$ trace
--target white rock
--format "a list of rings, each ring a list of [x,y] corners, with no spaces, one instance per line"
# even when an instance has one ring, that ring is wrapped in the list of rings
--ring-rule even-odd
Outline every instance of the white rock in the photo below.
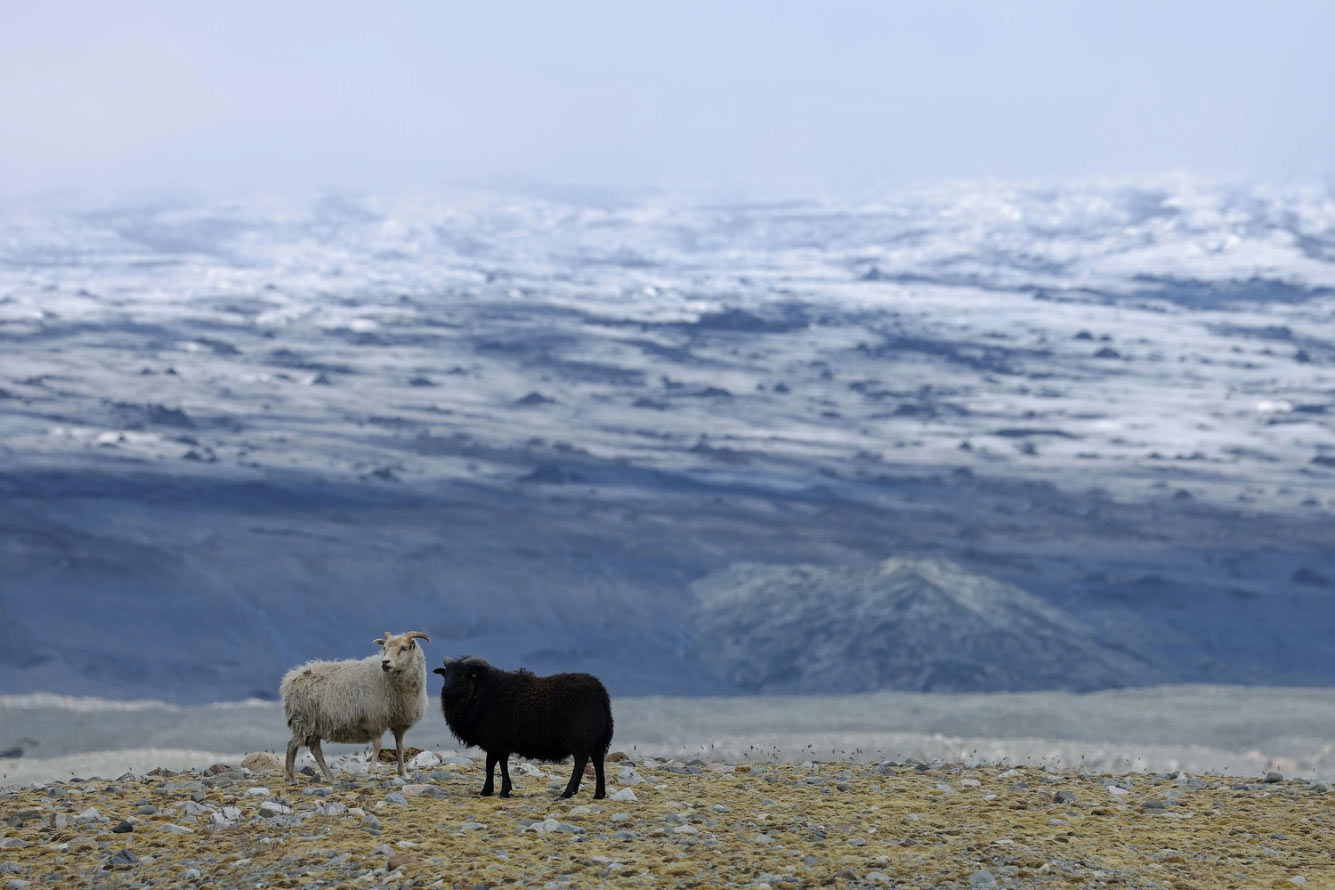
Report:
[[[408,762],[407,766],[416,769],[425,768],[440,765],[442,762],[440,756],[433,752],[424,750],[415,756]]]
[[[622,788],[610,796],[611,800],[620,802],[635,801],[639,799],[630,788]]]
[[[210,824],[216,828],[231,828],[236,826],[240,819],[241,813],[239,809],[235,807],[225,807],[220,811],[215,811],[210,814]]]
[[[100,819],[100,812],[94,807],[90,807],[84,811],[74,816],[73,820],[75,824],[85,824]]]
[[[544,834],[559,830],[562,824],[556,819],[550,817],[539,822],[535,822],[526,827],[524,830]]]
[[[332,773],[344,772],[354,775],[362,776],[370,773],[371,767],[361,755],[344,755],[334,759],[329,765]]]
[[[446,791],[438,785],[421,783],[405,784],[399,789],[401,794],[407,797],[416,796],[422,796],[443,797],[449,795]]]
[[[618,780],[621,785],[633,785],[643,783],[646,781],[637,771],[634,767],[628,766],[622,766],[618,774]]]
[[[162,830],[172,833],[179,834],[193,834],[196,832],[191,828],[171,823],[165,823],[161,825]]]
[[[337,801],[331,801],[327,802],[322,802],[316,806],[315,811],[318,815],[341,816],[347,814],[348,810],[346,805]]]
[[[269,788],[261,786],[249,788],[245,791],[245,796],[265,797],[269,797],[271,793]]]
[[[242,767],[253,772],[262,772],[277,771],[283,768],[283,761],[275,754],[268,752],[255,752],[246,755],[241,764]]]
[[[688,824],[686,825],[679,825],[672,830],[676,834],[696,835],[700,832],[693,826]]]
[[[759,833],[754,839],[754,843],[765,844],[769,844],[774,842],[774,839],[770,836],[764,833]]]
[[[259,806],[259,814],[265,818],[281,815],[288,815],[292,813],[292,809],[277,802],[266,800]]]

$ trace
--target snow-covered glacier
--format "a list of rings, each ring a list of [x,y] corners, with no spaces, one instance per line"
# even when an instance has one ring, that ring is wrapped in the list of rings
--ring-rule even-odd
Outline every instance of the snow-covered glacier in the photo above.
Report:
[[[937,560],[958,572],[1015,586],[1044,603],[1066,659],[1107,668],[1081,672],[1078,688],[1161,682],[1332,683],[1328,638],[1335,611],[1335,194],[1327,184],[1267,185],[1164,179],[1056,185],[973,183],[871,199],[741,203],[678,195],[551,196],[486,193],[120,200],[53,198],[0,212],[0,689],[201,700],[274,695],[281,668],[307,657],[358,654],[384,629],[428,629],[432,656],[469,652],[541,670],[575,666],[604,673],[614,692],[738,692],[700,644],[709,606],[696,595],[746,564],[860,572],[893,557]],[[806,676],[836,676],[893,645],[935,653],[968,609],[926,581],[904,595],[931,620],[886,625],[897,639],[840,646],[850,592],[806,598],[792,621],[764,622],[798,650],[815,628],[826,635]],[[996,664],[1007,628],[976,621],[949,675],[960,688],[1032,688],[1033,664]],[[775,591],[753,584],[728,615],[765,612]]]

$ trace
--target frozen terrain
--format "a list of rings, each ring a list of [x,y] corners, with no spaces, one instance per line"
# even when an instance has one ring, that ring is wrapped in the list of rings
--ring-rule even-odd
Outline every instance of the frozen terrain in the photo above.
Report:
[[[1216,772],[1247,777],[1278,769],[1289,777],[1335,780],[1335,690],[1192,686],[1113,691],[1079,695],[1060,693],[953,695],[884,692],[849,696],[710,698],[651,697],[614,699],[615,749],[640,757],[718,760],[943,760],[1045,764],[1071,770]],[[171,769],[200,768],[262,749],[282,754],[288,737],[278,703],[256,701],[186,707],[148,701],[122,702],[41,694],[0,697],[0,750],[26,746],[24,757],[0,759],[0,785],[146,771],[161,766]],[[433,700],[431,710],[406,738],[409,746],[439,751],[457,750]],[[325,744],[330,758],[365,754],[365,746]]]
[[[1048,188],[977,185],[864,203],[710,204],[682,199],[482,197],[38,205],[0,210],[0,689],[199,702],[273,696],[282,670],[309,657],[360,656],[384,629],[429,631],[428,656],[480,653],[505,666],[597,671],[615,694],[1104,687],[1179,682],[1324,685],[1335,679],[1335,199],[1329,189],[1166,181]],[[885,592],[856,581],[891,557],[928,561],[894,596],[923,620],[889,624],[841,646],[850,610]],[[747,675],[756,639],[802,653],[815,628],[825,636],[801,675]],[[766,604],[804,589],[790,573],[855,580],[833,596],[809,590],[799,620],[783,621]],[[978,611],[935,576],[966,578],[969,589],[1007,590],[1008,612]],[[872,676],[862,668],[895,646],[923,653],[924,671]],[[701,596],[748,572],[747,598]],[[993,636],[1015,626],[1040,629],[1043,647]]]

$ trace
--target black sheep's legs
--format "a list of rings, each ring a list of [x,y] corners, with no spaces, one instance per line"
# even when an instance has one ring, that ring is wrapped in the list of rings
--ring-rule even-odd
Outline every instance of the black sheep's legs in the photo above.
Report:
[[[487,751],[486,758],[486,778],[481,793],[482,796],[491,796],[494,792],[493,772],[498,759],[496,755]]]
[[[577,792],[586,766],[588,762],[588,756],[584,754],[577,754],[574,759],[574,768],[570,779],[564,791],[560,796],[562,798],[570,798]]]
[[[505,798],[509,797],[512,789],[511,781],[508,770],[508,761],[509,753],[507,752],[499,757],[502,782],[501,797]]]
[[[593,760],[596,776],[596,787],[594,797],[596,799],[603,799],[605,795],[604,756],[602,753],[597,753],[593,756]]]

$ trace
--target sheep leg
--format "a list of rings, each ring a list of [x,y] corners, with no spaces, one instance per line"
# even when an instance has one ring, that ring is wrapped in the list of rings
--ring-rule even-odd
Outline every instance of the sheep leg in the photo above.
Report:
[[[323,757],[321,745],[321,741],[319,737],[312,737],[308,739],[308,743],[310,750],[328,781],[334,783],[334,778]]]
[[[508,770],[508,761],[509,753],[507,752],[499,757],[500,769],[502,780],[502,787],[500,795],[503,798],[509,798],[512,786]]]
[[[375,773],[382,745],[382,736],[376,736],[373,740],[373,747],[368,764],[368,770],[371,774]]]
[[[302,739],[295,736],[288,741],[286,752],[285,771],[287,781],[291,783],[296,783],[294,769],[296,756],[302,744]]]
[[[597,753],[593,756],[593,760],[596,776],[596,786],[594,799],[605,799],[604,755],[601,753]]]
[[[402,777],[406,775],[404,761],[404,736],[407,728],[402,727],[392,727],[391,730],[394,736],[396,748],[397,760],[397,774]]]
[[[491,796],[494,792],[493,772],[497,761],[497,756],[488,750],[486,757],[486,779],[480,793],[483,796]]]
[[[589,759],[586,754],[577,754],[574,759],[574,768],[570,779],[564,791],[560,796],[561,799],[570,798],[578,791],[583,774]]]

